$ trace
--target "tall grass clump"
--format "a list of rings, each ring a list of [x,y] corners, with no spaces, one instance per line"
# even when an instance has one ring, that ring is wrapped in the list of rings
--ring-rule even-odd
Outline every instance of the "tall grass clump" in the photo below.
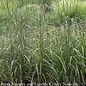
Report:
[[[23,23],[23,21],[28,21],[26,22],[30,25],[28,26],[34,26],[32,27],[37,26],[38,21],[39,21],[40,7],[39,5],[33,4],[31,5],[27,5],[23,7],[18,10],[19,14],[17,15],[21,15],[21,16],[20,20],[21,18],[20,22]],[[22,14],[20,13],[23,12]]]
[[[61,23],[65,23],[66,21],[70,24],[71,23],[71,19],[75,21],[73,22],[79,23],[81,23],[79,22],[83,20],[83,22],[86,17],[86,1],[82,1],[78,0],[79,1],[75,0],[77,1],[73,0],[62,0],[60,1],[55,1],[53,2],[52,0],[52,4],[51,8],[52,6],[52,11],[51,12],[46,15],[48,15],[49,23],[54,24],[56,25],[54,26],[57,26]]]
[[[86,53],[85,55],[86,49],[86,43],[85,38],[86,40],[85,34],[81,31],[72,28],[68,28],[63,31],[59,30],[48,30],[48,33],[44,32],[43,35],[43,36],[40,40],[40,35],[37,34],[41,32],[39,30],[35,30],[30,34],[28,30],[21,30],[23,31],[21,32],[23,33],[19,32],[15,34],[11,34],[11,38],[6,36],[2,37],[0,40],[1,40],[0,53],[0,62],[2,66],[0,68],[0,80],[3,82],[14,82],[18,83],[27,81],[30,82],[45,82],[60,83],[64,82],[66,83],[70,82],[71,83],[75,83],[75,82],[83,86],[85,84],[86,64]],[[29,34],[30,35],[26,35],[26,32],[28,31]],[[35,34],[34,32],[35,31]]]
[[[63,1],[53,2],[52,0],[52,5],[51,3],[52,8],[50,12],[45,12],[41,6],[42,5],[34,4],[29,4],[21,5],[19,8],[19,5],[16,1],[12,9],[9,9],[9,2],[6,6],[6,13],[5,18],[6,16],[6,21],[2,21],[0,24],[0,29],[3,33],[0,34],[0,82],[7,83],[31,83],[33,84],[34,82],[41,83],[55,83],[58,85],[60,82],[62,85],[69,84],[67,83],[75,84],[75,83],[81,86],[86,85],[86,34],[86,30],[81,27],[81,31],[77,25],[77,28],[74,24],[78,22],[78,18],[85,20],[85,9],[86,6],[81,5],[80,2],[84,5],[85,5],[85,1],[71,2],[73,1],[66,2],[66,0],[61,0]],[[60,25],[65,25],[64,29],[56,27],[55,26],[59,24]],[[69,22],[71,18],[73,18],[72,25],[70,26],[69,27]],[[24,0],[22,0],[25,4]]]

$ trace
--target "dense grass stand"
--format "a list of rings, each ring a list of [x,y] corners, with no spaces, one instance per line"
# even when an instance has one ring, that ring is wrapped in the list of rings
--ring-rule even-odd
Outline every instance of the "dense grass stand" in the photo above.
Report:
[[[52,84],[56,86],[59,85],[65,85],[65,86],[70,84],[74,86],[76,85],[79,86],[85,86],[86,84],[86,1],[84,0],[1,0],[0,3],[0,83],[4,84],[5,86],[7,82],[8,83],[12,85],[16,83],[17,84],[37,84],[37,85],[41,84],[45,86],[49,84],[49,85]]]

